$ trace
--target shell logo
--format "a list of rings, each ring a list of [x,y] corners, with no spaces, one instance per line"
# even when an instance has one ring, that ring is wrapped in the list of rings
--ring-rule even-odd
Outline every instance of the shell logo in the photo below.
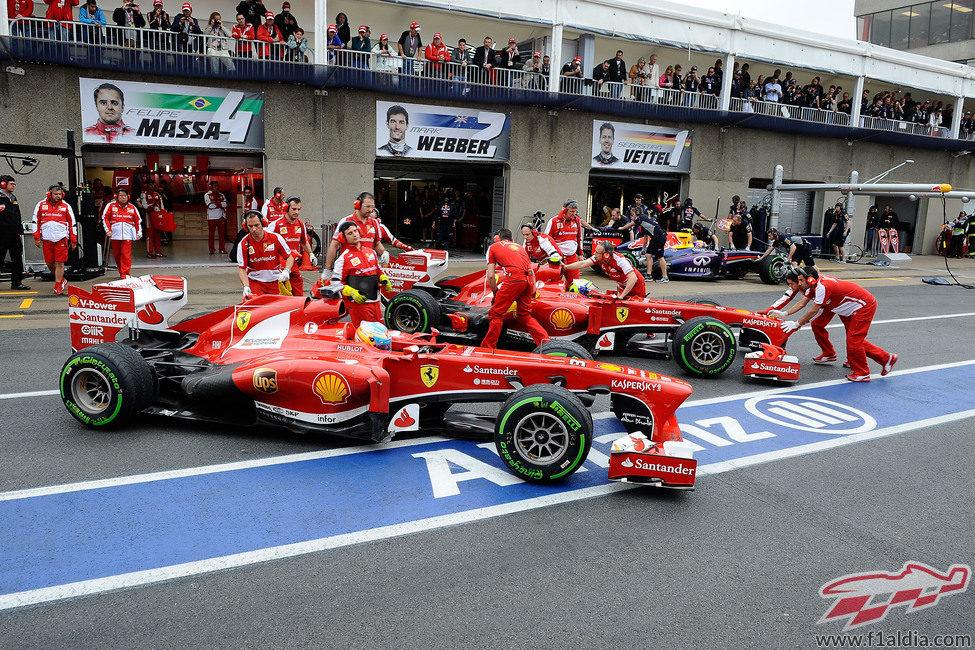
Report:
[[[71,295],[68,300],[69,305],[73,307],[77,307],[80,303],[80,300],[77,295]]]
[[[624,368],[614,364],[602,363],[597,365],[601,369],[613,372],[623,372]]]
[[[551,323],[558,329],[568,329],[575,323],[575,319],[571,311],[564,308],[560,308],[552,312],[550,319]]]
[[[321,400],[324,405],[344,404],[347,400],[350,393],[349,385],[346,379],[341,375],[333,371],[326,371],[319,374],[316,378],[313,384],[313,391]]]

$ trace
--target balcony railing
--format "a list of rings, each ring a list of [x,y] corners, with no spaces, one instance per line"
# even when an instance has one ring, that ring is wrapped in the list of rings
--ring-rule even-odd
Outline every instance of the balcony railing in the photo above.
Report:
[[[560,76],[558,89],[549,89],[549,75],[515,66],[483,69],[470,61],[430,61],[418,58],[404,58],[391,53],[328,50],[326,66],[315,66],[312,48],[208,34],[193,34],[73,22],[60,23],[43,18],[17,18],[11,22],[10,55],[20,59],[125,70],[133,72],[303,83],[324,86],[356,87],[430,97],[448,96],[483,101],[605,108],[615,111],[669,119],[714,120],[720,112],[717,95],[615,82],[600,82],[577,77]],[[831,126],[850,127],[850,117],[847,113],[732,97],[729,111]],[[949,129],[907,122],[861,116],[859,128],[941,138],[949,137]]]

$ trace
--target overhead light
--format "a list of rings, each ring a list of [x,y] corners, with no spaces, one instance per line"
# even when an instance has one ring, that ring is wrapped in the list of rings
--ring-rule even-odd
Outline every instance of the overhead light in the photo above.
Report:
[[[902,12],[900,14],[908,17],[916,17],[920,15],[919,13],[914,12],[910,10]]]
[[[941,6],[963,13],[968,13],[973,11],[973,9],[969,7],[962,6],[956,3],[945,3]]]

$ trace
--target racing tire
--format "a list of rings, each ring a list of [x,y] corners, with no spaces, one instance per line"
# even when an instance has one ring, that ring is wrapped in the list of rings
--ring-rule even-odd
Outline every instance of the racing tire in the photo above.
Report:
[[[701,377],[715,377],[726,371],[736,357],[737,347],[735,335],[727,325],[713,318],[702,316],[688,320],[677,329],[672,339],[672,354],[678,365],[689,374]]]
[[[720,303],[712,299],[708,298],[702,298],[689,300],[687,302],[695,304],[705,305],[709,306],[720,307]]]
[[[784,283],[786,273],[791,265],[785,257],[780,255],[774,255],[760,261],[758,265],[758,274],[763,283],[773,285]]]
[[[590,351],[581,345],[572,341],[558,340],[550,340],[539,345],[532,352],[551,356],[572,357],[587,360],[593,360],[594,358]]]
[[[157,382],[147,362],[137,351],[121,343],[109,342],[86,348],[72,355],[65,363],[60,374],[59,387],[62,400],[73,417],[88,427],[102,429],[122,426],[153,402],[156,396]]]
[[[655,261],[651,262],[648,262],[649,266],[648,272],[648,276],[651,280],[655,282],[659,281],[662,277],[662,273],[659,266],[659,263]]]
[[[591,415],[579,398],[563,387],[551,385],[533,385],[516,390],[503,404],[496,419],[494,439],[500,459],[511,472],[520,478],[533,483],[550,483],[563,480],[582,466],[591,448],[593,427]]]
[[[320,238],[318,234],[313,229],[309,228],[308,232],[311,242],[312,253],[317,257],[320,257],[322,247]]]
[[[626,261],[630,263],[633,268],[639,273],[640,266],[635,255],[630,252],[625,252],[620,255],[626,260]],[[595,266],[600,266],[599,264]]]
[[[425,291],[411,289],[402,292],[394,296],[386,306],[384,317],[388,328],[406,333],[429,333],[431,329],[440,325],[442,314],[440,306],[434,297]]]

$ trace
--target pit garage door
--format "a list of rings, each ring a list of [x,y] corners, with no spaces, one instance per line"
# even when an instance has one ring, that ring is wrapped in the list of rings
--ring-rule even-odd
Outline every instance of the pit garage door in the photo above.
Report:
[[[801,234],[812,234],[814,192],[780,192],[781,201],[778,227],[779,231]],[[760,204],[765,201],[766,209],[770,210],[769,205],[771,194],[764,188],[768,183],[762,182],[760,187],[750,187],[748,191],[747,202],[749,206]]]

